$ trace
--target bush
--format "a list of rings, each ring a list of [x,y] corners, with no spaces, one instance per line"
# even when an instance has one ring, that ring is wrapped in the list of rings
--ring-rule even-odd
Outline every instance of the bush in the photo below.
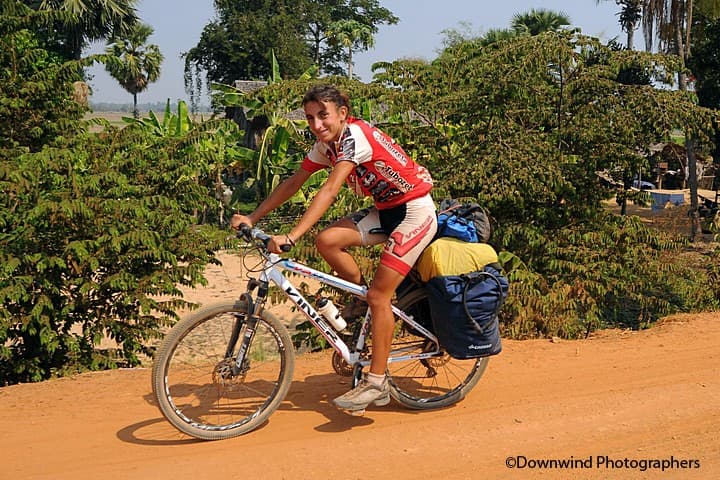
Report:
[[[514,338],[559,336],[566,338],[576,338],[601,328],[614,327],[638,329],[647,327],[660,318],[673,313],[720,309],[720,298],[711,287],[720,265],[718,256],[702,256],[692,250],[687,239],[649,228],[637,217],[621,217],[607,216],[598,218],[597,222],[572,225],[548,235],[531,234],[531,228],[507,228],[500,234],[506,245],[513,245],[513,251],[525,262],[510,273],[511,293],[503,309],[504,335]]]
[[[163,328],[176,318],[175,310],[186,305],[177,286],[204,283],[203,270],[207,262],[217,262],[214,252],[226,246],[227,232],[207,225],[197,225],[197,214],[217,206],[211,190],[198,181],[199,161],[169,140],[146,135],[131,128],[95,136],[88,133],[61,147],[47,149],[0,162],[0,190],[6,193],[0,199],[0,336],[0,384],[40,380],[71,371],[138,365],[142,354],[152,354],[147,342],[161,334]],[[96,346],[105,336],[117,342],[118,350],[97,352]]]

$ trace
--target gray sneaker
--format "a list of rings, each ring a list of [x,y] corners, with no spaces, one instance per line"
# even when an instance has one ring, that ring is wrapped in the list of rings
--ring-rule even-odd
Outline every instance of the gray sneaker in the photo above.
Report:
[[[387,376],[380,387],[371,384],[363,377],[355,388],[332,401],[338,408],[352,412],[362,412],[371,402],[378,406],[384,406],[390,403],[390,391]]]

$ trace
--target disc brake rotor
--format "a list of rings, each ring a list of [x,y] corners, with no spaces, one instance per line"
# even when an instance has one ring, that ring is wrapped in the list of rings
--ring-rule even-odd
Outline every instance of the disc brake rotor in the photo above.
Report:
[[[230,358],[223,360],[217,364],[213,372],[213,382],[220,385],[227,386],[237,385],[244,380],[244,374],[233,374],[234,360]]]

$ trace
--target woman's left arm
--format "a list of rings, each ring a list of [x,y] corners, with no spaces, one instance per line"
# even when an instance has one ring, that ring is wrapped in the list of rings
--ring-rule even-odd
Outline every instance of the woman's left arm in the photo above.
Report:
[[[348,161],[340,161],[335,165],[326,181],[311,202],[309,207],[303,215],[298,223],[289,234],[293,241],[296,241],[317,223],[336,199],[339,192],[348,177],[352,172],[355,166],[354,162]]]

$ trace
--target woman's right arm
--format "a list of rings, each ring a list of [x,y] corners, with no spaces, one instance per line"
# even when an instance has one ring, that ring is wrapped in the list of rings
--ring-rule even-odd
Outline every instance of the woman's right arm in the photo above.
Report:
[[[301,187],[313,173],[304,170],[300,167],[294,174],[286,179],[279,185],[271,193],[252,213],[247,216],[236,214],[231,218],[230,224],[232,228],[237,229],[241,223],[248,224],[253,226],[266,215],[281,205],[298,192]]]

